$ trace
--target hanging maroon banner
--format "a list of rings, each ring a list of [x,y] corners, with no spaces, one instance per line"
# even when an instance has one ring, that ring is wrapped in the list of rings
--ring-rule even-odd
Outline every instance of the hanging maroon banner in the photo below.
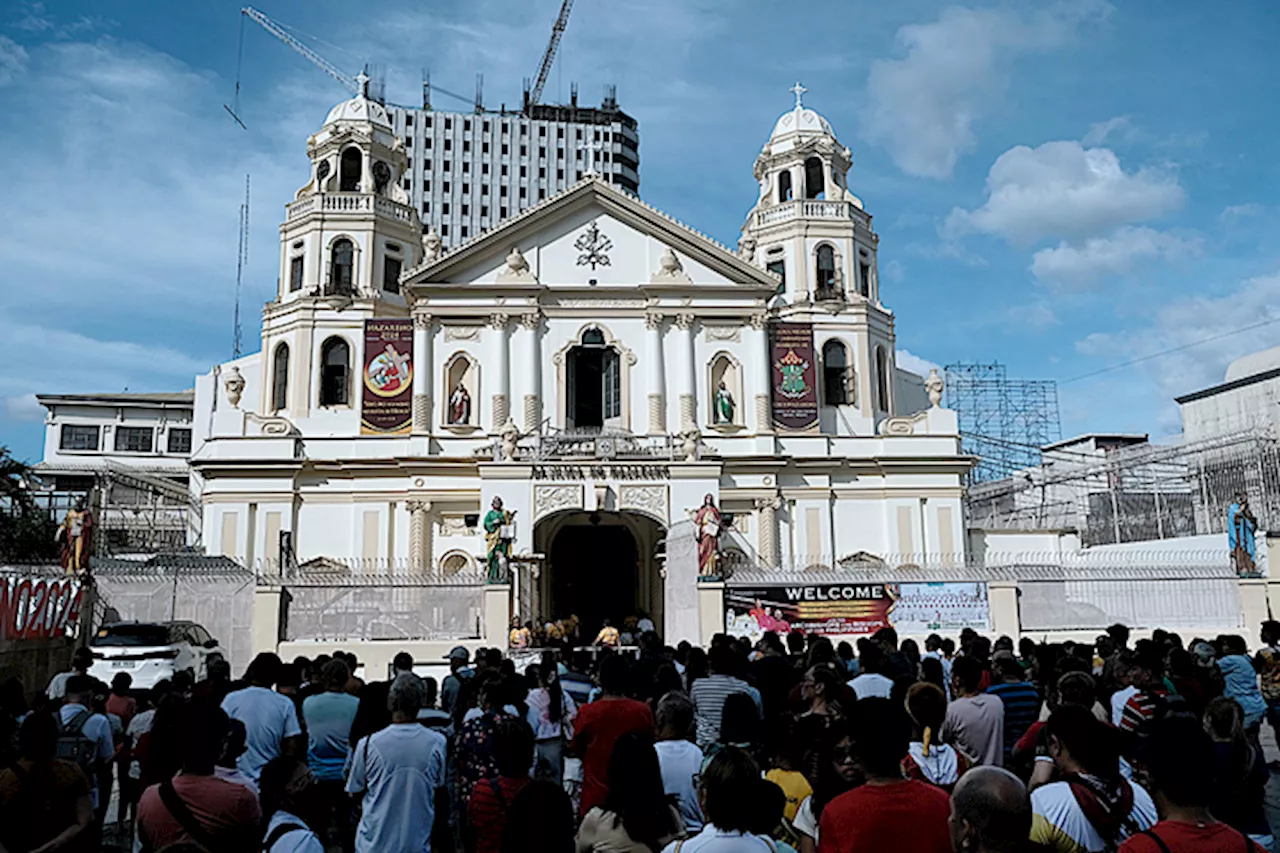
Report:
[[[364,326],[364,361],[362,373],[362,399],[361,432],[367,435],[386,435],[409,434],[412,425],[413,325],[411,318],[397,319],[367,319]]]
[[[774,425],[779,429],[799,431],[816,428],[819,419],[817,385],[812,325],[800,323],[774,323],[770,328],[772,415]]]

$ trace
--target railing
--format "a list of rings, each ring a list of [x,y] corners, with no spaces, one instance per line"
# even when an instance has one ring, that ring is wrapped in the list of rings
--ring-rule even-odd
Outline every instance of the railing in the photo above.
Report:
[[[484,585],[485,573],[482,566],[455,571],[446,571],[436,566],[428,566],[425,561],[408,558],[392,558],[318,557],[298,563],[284,562],[274,559],[255,560],[253,571],[257,584],[269,586],[346,587],[383,586],[422,587],[462,587]]]
[[[846,220],[854,218],[854,206],[846,201],[806,200],[793,200],[773,205],[757,212],[757,226],[763,226],[791,220],[802,217],[812,219],[835,219]]]
[[[549,431],[520,437],[516,449],[515,460],[533,463],[575,459],[672,461],[677,458],[679,439],[666,435],[654,436],[636,435],[626,431],[612,428],[584,428],[561,430],[553,428]],[[475,455],[496,459],[502,458],[501,441],[497,440],[475,450]]]
[[[388,198],[369,193],[339,193],[325,193],[309,196],[291,203],[287,207],[287,220],[293,220],[318,210],[327,213],[363,213],[372,212],[406,223],[412,221],[413,209]]]

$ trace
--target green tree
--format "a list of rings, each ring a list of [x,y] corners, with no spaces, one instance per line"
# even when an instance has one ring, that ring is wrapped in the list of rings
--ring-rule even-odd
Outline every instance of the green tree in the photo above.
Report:
[[[9,449],[0,444],[0,559],[20,561],[38,561],[56,558],[58,550],[55,540],[57,524],[48,513],[37,505],[31,493],[34,477],[29,465],[13,457]]]

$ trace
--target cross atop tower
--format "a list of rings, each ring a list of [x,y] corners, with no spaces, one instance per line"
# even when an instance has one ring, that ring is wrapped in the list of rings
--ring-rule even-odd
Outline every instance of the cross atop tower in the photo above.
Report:
[[[605,151],[605,146],[603,142],[595,140],[593,132],[588,132],[585,140],[578,145],[578,150],[585,153],[585,158],[586,162],[585,166],[584,175],[591,175],[600,174],[595,164],[595,153]]]
[[[358,93],[361,97],[368,98],[370,78],[364,69],[355,77],[358,87]]]
[[[796,99],[795,108],[798,110],[802,108],[802,95],[808,91],[798,80],[793,87],[788,90],[794,94]]]

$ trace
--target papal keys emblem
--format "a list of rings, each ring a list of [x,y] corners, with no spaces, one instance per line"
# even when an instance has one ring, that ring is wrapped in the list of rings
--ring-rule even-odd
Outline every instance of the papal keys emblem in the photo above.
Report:
[[[804,378],[804,374],[809,366],[808,362],[796,354],[794,350],[789,349],[785,355],[774,364],[781,374],[781,382],[777,390],[780,395],[790,398],[800,398],[806,395],[810,389]]]

